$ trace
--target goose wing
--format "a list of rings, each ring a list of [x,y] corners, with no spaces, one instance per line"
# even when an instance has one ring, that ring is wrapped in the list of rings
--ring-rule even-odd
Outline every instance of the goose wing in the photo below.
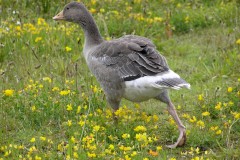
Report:
[[[157,74],[168,71],[169,69],[167,62],[164,56],[163,56],[157,51],[155,45],[148,39],[143,37],[130,35],[121,38],[110,41],[105,41],[91,54],[96,58],[104,64],[108,68],[110,68],[116,71],[122,80],[126,81],[130,81],[141,77],[148,76],[152,76]]]

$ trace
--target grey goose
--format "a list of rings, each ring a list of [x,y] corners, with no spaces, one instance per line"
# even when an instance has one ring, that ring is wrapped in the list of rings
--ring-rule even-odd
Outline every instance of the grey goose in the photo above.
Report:
[[[185,127],[182,123],[177,114],[174,106],[170,99],[168,92],[169,89],[173,89],[177,90],[182,88],[186,88],[190,89],[190,85],[177,74],[170,69],[165,58],[157,50],[152,41],[144,37],[133,35],[127,35],[120,38],[109,41],[105,41],[102,37],[93,17],[83,4],[78,2],[71,2],[64,7],[63,11],[52,18],[55,20],[63,20],[76,23],[80,25],[84,32],[85,40],[83,50],[84,57],[89,68],[100,84],[103,89],[109,104],[113,109],[113,113],[118,109],[122,98],[124,98],[134,102],[141,102],[153,98],[167,104],[167,108],[169,113],[173,118],[177,125],[180,133],[177,142],[166,147],[173,148],[184,145],[186,141],[186,131]]]

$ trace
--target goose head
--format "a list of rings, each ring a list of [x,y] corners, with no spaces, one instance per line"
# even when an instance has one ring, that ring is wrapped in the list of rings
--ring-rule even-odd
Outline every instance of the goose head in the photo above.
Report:
[[[53,17],[53,20],[59,21],[57,20],[62,20],[70,22],[79,23],[82,25],[85,25],[89,18],[90,14],[86,8],[82,3],[76,2],[72,2],[68,4],[67,4],[62,11],[57,14],[57,15]]]

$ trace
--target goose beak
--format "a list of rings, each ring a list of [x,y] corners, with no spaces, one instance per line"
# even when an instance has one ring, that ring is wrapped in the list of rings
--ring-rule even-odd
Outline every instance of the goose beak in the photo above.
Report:
[[[57,15],[53,17],[53,20],[65,20],[65,18],[63,14],[63,11],[61,11],[61,12],[57,14]]]

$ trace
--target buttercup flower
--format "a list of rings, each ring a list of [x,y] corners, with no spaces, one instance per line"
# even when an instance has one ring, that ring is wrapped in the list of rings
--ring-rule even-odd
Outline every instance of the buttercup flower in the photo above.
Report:
[[[134,131],[139,132],[143,132],[147,131],[146,127],[142,126],[139,126],[135,127]]]
[[[223,132],[219,129],[217,132],[216,130],[216,134],[219,135]]]
[[[233,91],[233,88],[232,87],[228,87],[227,91],[229,92],[229,93]]]
[[[33,142],[31,143],[35,142],[36,139],[34,137],[32,138],[31,138],[30,142]]]
[[[8,90],[4,90],[4,95],[7,96],[13,96],[14,90],[10,89],[6,89]]]
[[[211,114],[207,111],[206,111],[202,113],[202,116],[209,116]]]
[[[66,52],[69,52],[73,49],[67,46],[65,48]]]
[[[122,135],[122,138],[125,139],[130,138],[130,134],[125,133],[125,134]]]
[[[203,101],[204,99],[203,94],[199,94],[201,95],[198,95],[198,99],[199,101]]]
[[[72,105],[70,104],[68,104],[67,107],[67,111],[72,111],[73,109]]]
[[[236,42],[236,44],[240,45],[240,40],[239,38]]]
[[[35,40],[36,43],[42,40],[42,37],[37,37]]]

